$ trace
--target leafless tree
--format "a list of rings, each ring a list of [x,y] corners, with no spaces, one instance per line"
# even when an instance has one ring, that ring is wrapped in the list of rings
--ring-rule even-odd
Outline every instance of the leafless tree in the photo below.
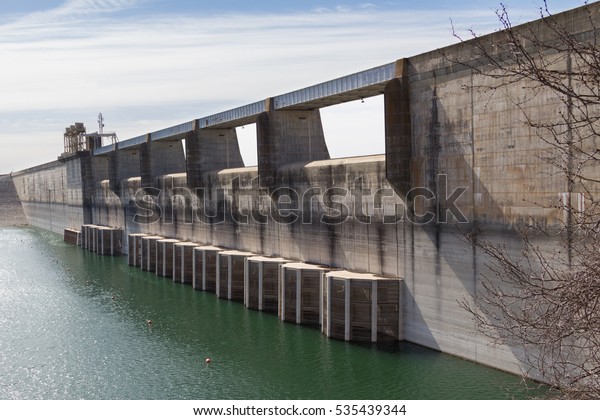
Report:
[[[522,347],[529,374],[556,388],[560,397],[572,399],[600,398],[600,148],[600,47],[597,27],[600,17],[599,5],[584,5],[585,22],[569,23],[567,18],[551,15],[545,2],[540,10],[541,20],[533,24],[517,26],[512,24],[506,7],[502,4],[497,12],[502,31],[487,37],[479,37],[473,32],[466,42],[474,53],[474,60],[459,63],[469,67],[481,82],[475,88],[486,93],[488,97],[519,91],[512,103],[522,112],[524,122],[545,145],[540,156],[556,174],[562,174],[567,193],[555,202],[537,204],[563,213],[562,222],[549,225],[533,218],[519,229],[523,246],[519,252],[488,240],[475,229],[468,237],[487,257],[487,274],[483,274],[481,292],[470,303],[465,300],[462,305],[475,316],[478,326],[484,334],[503,344]],[[526,104],[540,93],[552,98],[556,112],[548,115],[533,112]]]

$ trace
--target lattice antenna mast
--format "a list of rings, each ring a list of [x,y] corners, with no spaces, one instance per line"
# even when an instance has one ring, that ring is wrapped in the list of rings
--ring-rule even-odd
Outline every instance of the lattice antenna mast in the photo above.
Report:
[[[104,123],[104,119],[102,113],[99,113],[98,116],[99,131],[98,132],[99,134],[103,134]]]

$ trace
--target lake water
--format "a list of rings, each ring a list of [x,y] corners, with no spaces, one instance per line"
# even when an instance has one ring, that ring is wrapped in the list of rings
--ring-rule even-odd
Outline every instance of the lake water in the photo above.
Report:
[[[352,344],[325,338],[318,330],[281,322],[276,316],[246,309],[242,304],[217,299],[214,294],[196,291],[191,288],[128,266],[125,258],[99,256],[63,242],[61,236],[31,228],[0,228],[0,399],[390,399],[499,399],[525,396],[520,378],[414,345],[399,343],[385,346]],[[212,358],[213,364],[205,365],[205,357]],[[146,319],[154,320],[152,326],[147,326]]]

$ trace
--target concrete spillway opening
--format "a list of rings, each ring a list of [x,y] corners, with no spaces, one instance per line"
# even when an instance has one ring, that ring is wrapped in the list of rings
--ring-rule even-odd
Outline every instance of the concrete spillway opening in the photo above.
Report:
[[[257,151],[257,132],[256,123],[244,125],[245,126],[236,127],[236,132],[238,140],[240,152],[245,166],[256,166],[258,162]]]
[[[331,158],[380,154],[385,153],[385,133],[383,105],[383,94],[361,100],[344,103],[320,109],[324,135]]]

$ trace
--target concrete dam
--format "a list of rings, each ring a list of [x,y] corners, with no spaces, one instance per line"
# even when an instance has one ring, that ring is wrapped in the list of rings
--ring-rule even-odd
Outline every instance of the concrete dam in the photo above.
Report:
[[[478,331],[472,317],[458,302],[475,300],[481,290],[481,276],[488,272],[485,256],[464,237],[476,227],[491,241],[519,249],[518,227],[533,220],[550,226],[565,222],[562,209],[535,205],[572,194],[564,178],[538,157],[549,147],[523,121],[522,110],[514,106],[513,98],[526,94],[519,83],[503,87],[502,94],[493,95],[476,88],[485,82],[476,69],[488,63],[478,60],[474,43],[466,42],[407,58],[371,69],[118,142],[106,144],[100,134],[87,134],[79,127],[65,134],[65,152],[55,161],[11,174],[29,224],[65,235],[65,240],[102,254],[128,254],[129,264],[228,299],[242,301],[248,308],[273,312],[285,321],[318,325],[326,335],[348,341],[404,340],[519,374],[524,364],[518,349],[494,344]],[[384,95],[385,154],[331,160],[321,122],[320,108],[379,95]],[[597,4],[556,15],[555,19],[579,37],[593,36],[600,8]],[[256,123],[258,166],[245,167],[237,141],[236,127]],[[541,90],[525,105],[542,115],[557,115],[561,103]],[[486,46],[495,44],[498,33],[479,38]],[[549,37],[538,22],[525,24]]]

